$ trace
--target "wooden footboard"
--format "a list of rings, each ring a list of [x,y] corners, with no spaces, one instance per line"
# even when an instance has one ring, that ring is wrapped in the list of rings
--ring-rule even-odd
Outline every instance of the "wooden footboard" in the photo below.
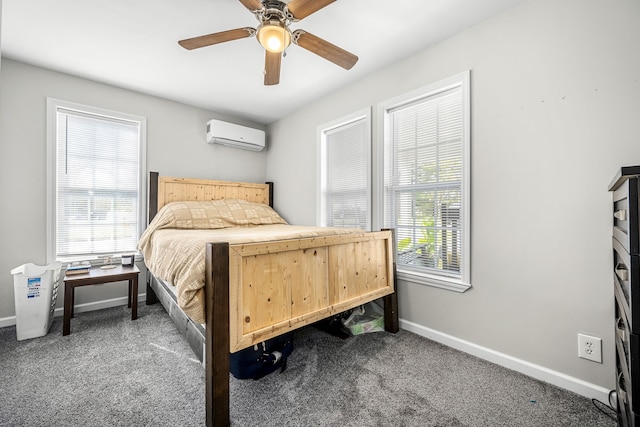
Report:
[[[230,351],[234,352],[365,303],[392,293],[394,289],[393,278],[392,236],[390,231],[374,232],[251,244],[233,245],[229,246],[229,263]]]
[[[207,425],[229,425],[229,351],[234,352],[279,335],[379,298],[385,297],[385,329],[391,332],[398,332],[397,298],[394,292],[395,280],[392,231],[385,231],[251,244],[230,245],[226,243],[208,244],[206,281],[207,333],[206,361],[207,373]]]

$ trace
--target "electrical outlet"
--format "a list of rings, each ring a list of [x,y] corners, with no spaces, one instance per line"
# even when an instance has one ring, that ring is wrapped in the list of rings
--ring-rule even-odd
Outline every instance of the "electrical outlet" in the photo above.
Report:
[[[600,363],[602,363],[602,339],[600,338],[587,335],[583,334],[578,334],[578,356],[585,359]]]

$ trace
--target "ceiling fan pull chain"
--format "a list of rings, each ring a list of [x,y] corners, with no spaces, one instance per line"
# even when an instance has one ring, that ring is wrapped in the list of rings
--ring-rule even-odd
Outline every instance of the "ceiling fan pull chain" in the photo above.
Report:
[[[289,34],[289,38],[290,36],[290,31],[286,26],[286,22],[282,33],[282,44],[284,47],[284,48],[282,52],[282,56],[283,58],[286,57],[287,53],[288,52],[286,52],[289,45],[289,44],[286,43],[285,37],[285,33],[284,31],[287,31]]]

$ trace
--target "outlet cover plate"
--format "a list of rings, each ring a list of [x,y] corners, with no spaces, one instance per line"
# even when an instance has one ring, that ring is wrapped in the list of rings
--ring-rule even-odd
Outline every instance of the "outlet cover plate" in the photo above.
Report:
[[[602,339],[600,338],[583,334],[578,334],[578,357],[593,361],[598,363],[602,363]]]

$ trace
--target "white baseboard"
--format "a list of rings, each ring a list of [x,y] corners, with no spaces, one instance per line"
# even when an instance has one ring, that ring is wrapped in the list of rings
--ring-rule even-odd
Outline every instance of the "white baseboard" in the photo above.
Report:
[[[128,301],[128,297],[125,296],[111,299],[88,303],[80,304],[74,306],[74,313],[79,313],[92,311],[124,305],[127,305]],[[0,318],[0,328],[4,327],[13,326],[16,324],[16,316],[9,316],[11,317]],[[63,308],[56,308],[54,311],[54,317],[63,316]],[[144,302],[146,298],[146,294],[140,294],[138,297],[138,302]]]
[[[9,316],[11,317],[0,318],[0,328],[7,327],[15,325],[15,316]]]
[[[401,328],[437,342],[488,361],[567,390],[591,399],[594,398],[609,404],[609,390],[605,388],[559,372],[496,351],[426,327],[405,320],[399,319]]]

